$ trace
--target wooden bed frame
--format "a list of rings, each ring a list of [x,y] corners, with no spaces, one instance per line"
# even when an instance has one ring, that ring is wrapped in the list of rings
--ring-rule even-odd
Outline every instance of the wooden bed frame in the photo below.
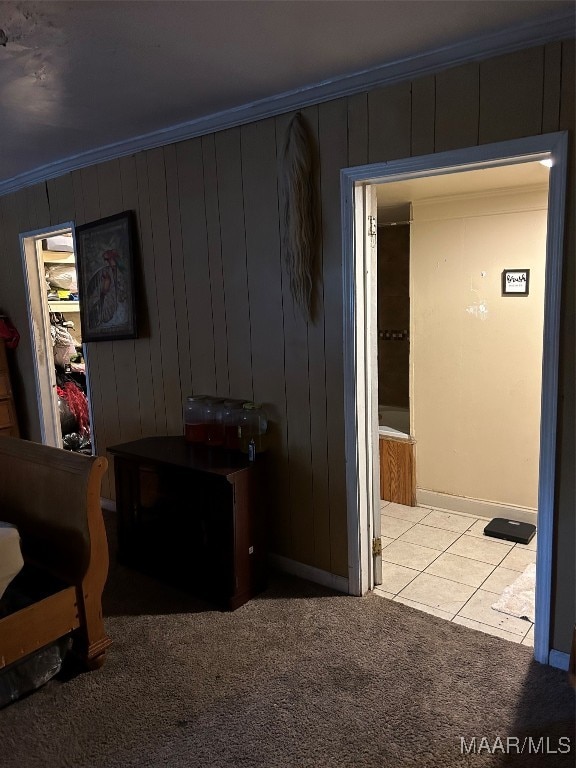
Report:
[[[105,651],[111,643],[104,630],[101,601],[109,564],[108,548],[100,501],[101,479],[107,468],[107,459],[98,456],[91,457],[11,437],[0,437],[0,519],[18,527],[25,565],[29,564],[41,578],[58,579],[58,590],[0,619],[0,670],[26,657],[41,648],[69,635],[73,638],[73,650],[87,668],[93,669],[101,666],[105,658]]]

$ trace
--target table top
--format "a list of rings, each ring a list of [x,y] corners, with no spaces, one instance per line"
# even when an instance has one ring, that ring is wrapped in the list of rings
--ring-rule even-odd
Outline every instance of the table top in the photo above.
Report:
[[[186,442],[183,435],[176,436],[160,436],[148,437],[118,445],[108,447],[108,452],[115,456],[133,459],[145,459],[154,463],[180,467],[201,472],[227,477],[236,473],[245,471],[253,467],[246,455],[235,451]]]

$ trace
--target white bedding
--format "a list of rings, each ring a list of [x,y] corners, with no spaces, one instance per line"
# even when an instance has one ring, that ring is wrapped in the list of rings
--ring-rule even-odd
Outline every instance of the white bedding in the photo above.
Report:
[[[20,543],[20,539],[18,531],[14,525],[0,521],[0,600],[6,589],[15,576],[19,573],[24,564],[21,552]]]

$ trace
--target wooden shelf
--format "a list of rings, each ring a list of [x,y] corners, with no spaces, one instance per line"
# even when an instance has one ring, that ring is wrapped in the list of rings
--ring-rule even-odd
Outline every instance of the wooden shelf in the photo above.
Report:
[[[44,264],[58,264],[75,266],[75,254],[72,252],[62,252],[42,250],[42,256]]]
[[[49,300],[48,303],[50,312],[55,312],[70,313],[74,312],[79,313],[80,311],[79,301],[53,301]]]

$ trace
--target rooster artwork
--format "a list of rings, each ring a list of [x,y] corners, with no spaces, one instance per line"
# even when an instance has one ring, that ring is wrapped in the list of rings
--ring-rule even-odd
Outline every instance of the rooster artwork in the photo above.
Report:
[[[126,300],[121,274],[118,269],[119,253],[114,249],[108,249],[102,255],[103,265],[92,275],[88,284],[89,305],[88,310],[90,325],[96,327],[113,320],[118,310],[120,304]]]
[[[131,289],[132,251],[132,241],[130,229],[130,217],[124,213],[97,222],[77,228],[77,243],[79,248],[82,325],[85,338],[84,327],[89,337],[85,340],[100,340],[136,337],[133,300]]]

